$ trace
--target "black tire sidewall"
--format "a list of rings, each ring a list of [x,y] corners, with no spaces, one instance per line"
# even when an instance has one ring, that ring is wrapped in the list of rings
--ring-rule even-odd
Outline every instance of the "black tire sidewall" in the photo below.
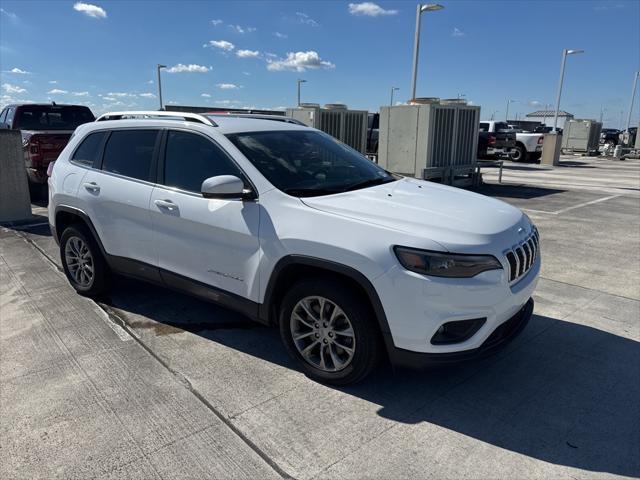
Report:
[[[355,383],[365,378],[378,363],[380,355],[380,343],[378,329],[371,310],[365,301],[351,288],[342,282],[325,279],[304,280],[293,286],[287,293],[282,301],[279,316],[279,327],[282,340],[288,352],[299,364],[304,373],[312,379],[325,383],[336,385],[343,385]],[[354,330],[356,341],[356,349],[351,363],[345,368],[338,372],[325,372],[312,366],[304,360],[293,343],[290,328],[290,317],[293,309],[301,298],[315,295],[322,296],[330,300],[340,307],[348,317]]]
[[[88,296],[94,296],[103,292],[107,285],[108,273],[106,263],[97,244],[92,235],[87,228],[79,224],[75,224],[65,229],[62,234],[60,240],[60,256],[64,272],[73,288],[80,294]],[[90,250],[93,261],[94,271],[94,278],[90,287],[84,287],[76,283],[69,271],[65,257],[65,250],[67,242],[72,237],[77,237],[83,240]]]
[[[524,161],[526,157],[526,153],[525,149],[521,146],[516,146],[515,148],[514,146],[514,151],[516,151],[519,153],[519,157],[518,158],[514,158],[512,154],[512,160],[515,161]]]

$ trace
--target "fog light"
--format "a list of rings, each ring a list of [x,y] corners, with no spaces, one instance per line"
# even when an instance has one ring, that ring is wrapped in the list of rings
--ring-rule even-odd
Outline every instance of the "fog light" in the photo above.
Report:
[[[483,326],[486,321],[486,318],[475,319],[447,322],[439,327],[431,340],[431,344],[438,345],[453,344],[463,342],[470,338]]]

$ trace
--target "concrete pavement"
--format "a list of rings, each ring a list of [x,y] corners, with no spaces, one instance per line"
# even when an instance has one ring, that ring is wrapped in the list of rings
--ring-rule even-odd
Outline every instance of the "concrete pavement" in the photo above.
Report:
[[[541,230],[544,265],[536,299],[535,317],[520,337],[497,355],[479,362],[424,373],[379,371],[361,385],[336,390],[310,381],[296,370],[281,345],[276,331],[260,326],[235,313],[186,296],[130,280],[119,280],[112,292],[97,304],[74,294],[59,270],[58,251],[45,226],[16,230],[4,229],[0,237],[1,302],[0,307],[0,406],[2,410],[0,472],[2,478],[268,478],[272,477],[319,478],[605,478],[640,477],[640,163],[570,158],[580,164],[549,171],[532,165],[508,164],[502,185],[491,183],[483,191],[525,209]]]

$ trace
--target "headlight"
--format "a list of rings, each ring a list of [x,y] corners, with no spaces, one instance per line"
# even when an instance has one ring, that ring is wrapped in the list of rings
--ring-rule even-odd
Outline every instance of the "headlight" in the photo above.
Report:
[[[403,267],[410,271],[426,275],[441,277],[458,278],[468,278],[473,277],[485,271],[501,269],[503,268],[500,262],[494,257],[490,255],[478,255],[454,254],[428,251],[404,247],[396,246],[394,249],[396,255]]]

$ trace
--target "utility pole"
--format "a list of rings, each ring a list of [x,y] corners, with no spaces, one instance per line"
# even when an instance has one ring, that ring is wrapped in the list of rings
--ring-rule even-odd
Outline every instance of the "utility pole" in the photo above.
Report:
[[[636,91],[638,80],[639,77],[640,79],[640,71],[637,71],[634,75],[632,94],[629,109],[626,126],[626,131],[628,132],[630,127],[631,119],[633,110]]]
[[[162,95],[161,80],[161,76],[160,72],[162,68],[167,68],[166,65],[157,64],[157,72],[158,90],[160,109],[160,110],[164,110],[163,103]]]
[[[297,106],[300,107],[301,103],[301,85],[302,83],[306,83],[307,81],[302,79],[298,79],[297,82]]]

